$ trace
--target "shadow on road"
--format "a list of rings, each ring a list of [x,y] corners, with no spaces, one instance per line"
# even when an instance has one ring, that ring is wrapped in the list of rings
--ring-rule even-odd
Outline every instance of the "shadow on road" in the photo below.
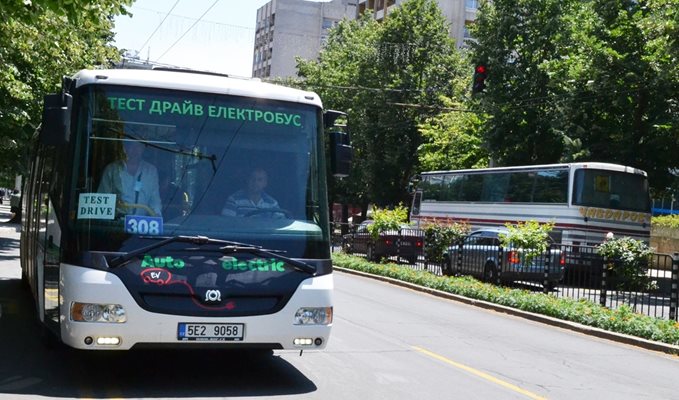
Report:
[[[18,238],[0,236],[0,261],[13,260],[18,261],[17,255],[20,242]],[[0,227],[3,227],[3,224],[0,224]]]
[[[5,394],[77,398],[81,397],[98,398],[118,397],[129,398],[150,397],[148,398],[255,396],[266,396],[300,394],[316,391],[316,386],[298,370],[281,357],[219,351],[197,351],[151,350],[124,352],[89,352],[63,348],[47,349],[41,341],[32,300],[28,291],[18,279],[0,280],[0,397]]]

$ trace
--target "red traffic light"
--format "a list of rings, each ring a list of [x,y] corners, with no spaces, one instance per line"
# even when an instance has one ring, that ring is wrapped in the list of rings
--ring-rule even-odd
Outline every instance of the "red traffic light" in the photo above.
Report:
[[[486,87],[485,82],[487,75],[487,67],[483,64],[477,64],[475,67],[472,84],[472,94],[476,94],[484,91]]]

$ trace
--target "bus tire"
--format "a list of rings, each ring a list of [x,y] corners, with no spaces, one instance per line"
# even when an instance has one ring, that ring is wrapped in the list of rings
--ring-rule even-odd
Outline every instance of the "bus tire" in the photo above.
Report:
[[[21,282],[24,288],[30,288],[30,283],[29,285],[28,277],[26,272],[22,267],[21,272]]]
[[[38,320],[36,322],[39,326],[38,332],[40,341],[45,349],[52,351],[64,350],[67,346],[58,338],[56,334],[51,331],[45,324]]]
[[[484,269],[483,277],[485,282],[497,285],[499,284],[499,279],[496,265],[490,261],[485,264]]]

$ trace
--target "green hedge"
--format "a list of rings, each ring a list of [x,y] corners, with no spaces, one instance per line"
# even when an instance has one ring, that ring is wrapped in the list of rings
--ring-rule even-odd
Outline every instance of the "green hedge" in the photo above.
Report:
[[[679,214],[674,214],[672,215],[656,216],[651,218],[652,226],[655,227],[666,227],[675,229],[679,229]]]
[[[500,287],[484,283],[470,277],[449,277],[437,276],[425,271],[417,271],[405,266],[393,264],[381,264],[371,263],[362,258],[341,253],[333,253],[333,265],[345,268],[387,277],[433,289],[493,303],[607,330],[674,345],[679,345],[679,322],[659,319],[636,313],[628,306],[622,306],[614,310],[603,307],[588,300],[580,299],[561,298],[525,290]]]

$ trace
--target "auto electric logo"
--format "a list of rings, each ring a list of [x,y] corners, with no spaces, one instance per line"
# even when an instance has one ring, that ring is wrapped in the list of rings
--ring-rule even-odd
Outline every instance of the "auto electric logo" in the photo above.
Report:
[[[221,302],[221,292],[218,290],[207,290],[205,293],[205,297],[204,302],[207,303],[217,303]]]

